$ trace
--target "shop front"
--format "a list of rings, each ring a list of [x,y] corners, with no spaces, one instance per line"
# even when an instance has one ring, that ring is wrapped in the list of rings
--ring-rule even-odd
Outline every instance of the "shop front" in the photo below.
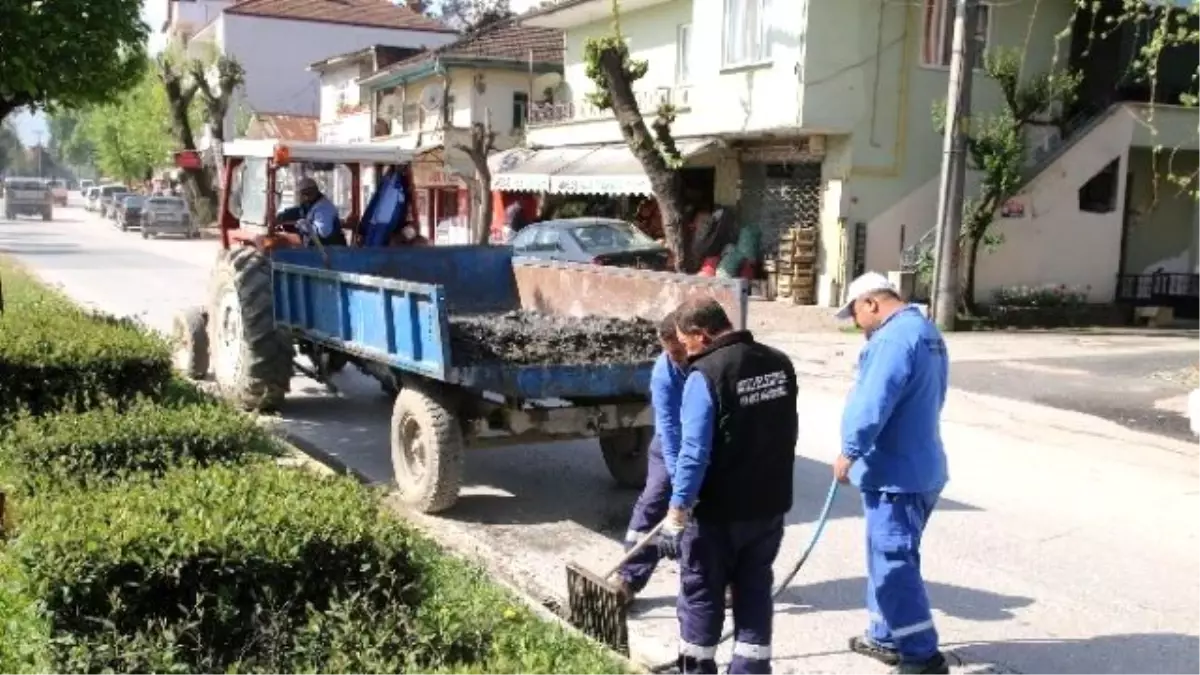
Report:
[[[445,160],[444,150],[438,146],[421,153],[412,162],[416,204],[422,234],[437,245],[470,244],[469,225],[469,192],[466,182]]]

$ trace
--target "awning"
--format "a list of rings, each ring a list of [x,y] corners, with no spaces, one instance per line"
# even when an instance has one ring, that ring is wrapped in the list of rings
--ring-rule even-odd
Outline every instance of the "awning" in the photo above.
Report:
[[[650,183],[640,164],[626,144],[614,144],[552,148],[536,150],[516,148],[494,155],[488,160],[493,174],[492,189],[504,191],[529,191],[559,194],[600,194],[611,195],[634,194],[652,194]],[[688,139],[678,141],[677,146],[683,159],[700,154],[715,146],[718,141],[714,139]]]

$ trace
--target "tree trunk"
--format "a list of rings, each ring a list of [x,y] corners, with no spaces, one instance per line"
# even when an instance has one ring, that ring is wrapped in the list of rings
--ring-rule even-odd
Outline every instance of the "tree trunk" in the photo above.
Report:
[[[618,49],[610,48],[602,51],[599,56],[599,66],[610,84],[609,93],[615,118],[624,139],[648,176],[655,197],[658,203],[667,245],[673,255],[677,272],[692,269],[691,252],[685,242],[683,229],[684,199],[683,190],[676,171],[672,170],[656,146],[655,139],[646,124],[624,67],[622,55]]]
[[[977,314],[977,306],[975,299],[977,265],[980,247],[984,236],[970,236],[967,245],[967,263],[965,271],[965,281],[962,293],[960,297],[961,304],[968,314],[973,316]]]

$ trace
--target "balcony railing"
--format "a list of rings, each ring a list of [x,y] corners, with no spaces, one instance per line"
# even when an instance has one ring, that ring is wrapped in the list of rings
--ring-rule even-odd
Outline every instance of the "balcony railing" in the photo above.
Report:
[[[611,118],[614,113],[610,110],[602,110],[589,102],[584,98],[571,102],[531,104],[527,118],[529,127],[533,128],[565,123],[601,120]],[[690,105],[690,87],[675,86],[677,87],[663,87],[635,92],[640,111],[644,113],[654,113],[662,103],[670,103],[680,110],[687,109]]]
[[[1176,316],[1183,318],[1195,318],[1200,298],[1200,274],[1188,273],[1159,273],[1135,275],[1119,275],[1116,292],[1117,301],[1131,304],[1135,306],[1165,306],[1173,308]]]

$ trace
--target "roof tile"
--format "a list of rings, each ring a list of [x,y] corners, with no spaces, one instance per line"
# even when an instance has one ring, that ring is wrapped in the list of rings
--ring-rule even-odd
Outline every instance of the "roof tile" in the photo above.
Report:
[[[318,118],[314,116],[304,116],[287,114],[265,113],[254,113],[245,137],[251,139],[276,139],[286,141],[307,141],[316,142],[318,138]]]
[[[424,31],[455,32],[441,22],[417,12],[406,6],[394,4],[388,0],[241,0],[225,9],[224,13],[341,24]]]
[[[487,27],[477,32],[468,34],[457,41],[402,60],[380,71],[392,71],[436,57],[451,57],[503,61],[527,61],[532,53],[532,60],[537,63],[562,64],[564,47],[562,30],[549,28],[526,26],[505,22]]]

